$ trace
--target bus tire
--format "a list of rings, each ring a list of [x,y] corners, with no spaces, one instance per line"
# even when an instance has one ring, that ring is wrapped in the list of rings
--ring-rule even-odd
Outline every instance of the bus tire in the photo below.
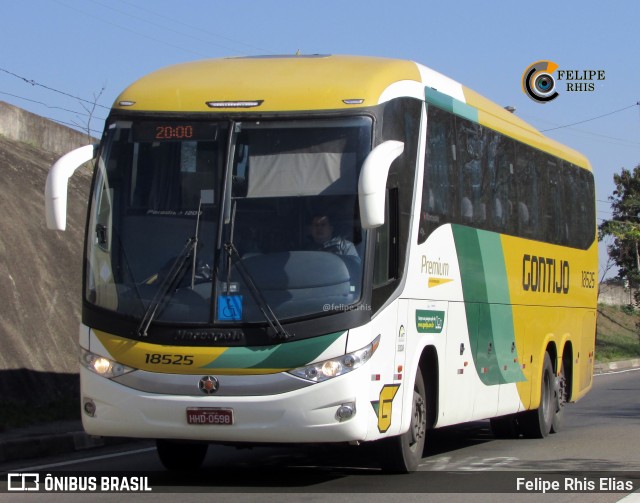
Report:
[[[202,465],[208,449],[208,444],[202,443],[179,442],[170,440],[158,439],[156,442],[156,449],[161,462],[166,469],[172,471],[179,471],[196,470]]]
[[[418,368],[413,393],[411,421],[409,430],[403,434],[378,441],[380,466],[385,473],[408,473],[416,470],[422,458],[426,439],[427,425],[427,411],[425,387],[420,368]]]
[[[552,422],[551,433],[556,433],[562,430],[564,426],[564,414],[565,406],[568,400],[567,377],[565,371],[564,359],[560,365],[560,369],[555,379],[554,393],[555,411]]]
[[[523,435],[528,438],[544,438],[548,436],[551,430],[553,419],[556,414],[555,376],[552,365],[550,354],[546,352],[544,360],[541,379],[541,395],[540,404],[537,409],[528,411],[521,413],[519,421]]]

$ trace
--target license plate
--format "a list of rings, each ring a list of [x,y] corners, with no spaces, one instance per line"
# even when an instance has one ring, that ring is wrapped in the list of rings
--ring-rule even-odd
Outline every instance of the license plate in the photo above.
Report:
[[[215,408],[186,408],[187,424],[202,425],[233,425],[233,409]]]

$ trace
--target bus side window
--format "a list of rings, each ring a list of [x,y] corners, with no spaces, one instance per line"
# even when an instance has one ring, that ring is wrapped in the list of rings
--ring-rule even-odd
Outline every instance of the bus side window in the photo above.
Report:
[[[592,241],[596,230],[594,226],[595,219],[594,216],[596,212],[594,198],[589,196],[595,192],[593,174],[585,170],[581,170],[580,175],[580,189],[579,191],[581,203],[580,215],[581,213],[580,233],[581,239],[578,244],[581,248],[586,249]]]
[[[376,237],[374,263],[373,282],[374,288],[384,286],[397,278],[398,274],[399,245],[398,232],[398,190],[396,188],[387,190],[385,205],[385,223],[376,229]]]
[[[428,109],[427,134],[427,142],[425,154],[425,160],[419,235],[418,244],[424,242],[430,233],[439,226],[452,221],[455,214],[454,209],[458,203],[455,192],[457,185],[457,179],[455,165],[455,145],[453,116],[431,105]]]
[[[472,225],[483,226],[486,211],[481,206],[484,164],[483,160],[485,156],[485,141],[482,126],[466,119],[456,117],[456,148],[458,175],[459,213],[461,217],[461,222],[466,225]]]
[[[493,201],[492,203],[493,213],[493,217],[492,221],[493,227],[496,231],[511,234],[515,232],[516,226],[514,222],[514,201],[516,200],[514,166],[515,161],[514,156],[514,142],[508,138],[500,137],[500,142],[496,154],[495,165],[495,175],[491,181]]]
[[[563,224],[564,221],[562,207],[562,179],[560,176],[560,170],[563,162],[550,156],[545,155],[547,168],[547,186],[545,192],[544,222],[545,230],[544,237],[546,241],[562,244],[567,244],[566,230]]]
[[[516,149],[516,175],[517,197],[518,203],[517,208],[516,223],[519,237],[538,238],[540,229],[540,200],[541,196],[540,184],[542,180],[541,169],[539,164],[542,154],[535,150],[519,144]]]

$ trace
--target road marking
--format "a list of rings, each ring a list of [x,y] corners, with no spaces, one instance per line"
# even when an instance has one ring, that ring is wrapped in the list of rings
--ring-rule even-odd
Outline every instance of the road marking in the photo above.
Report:
[[[621,502],[628,503],[636,503],[640,502],[640,491],[636,491],[636,492],[630,494],[623,498],[619,500],[618,499],[618,503],[623,503]]]
[[[632,369],[614,370],[605,372],[597,374],[594,374],[594,377],[616,374],[625,373],[629,372],[640,371],[640,368],[630,368]]]
[[[443,456],[433,460],[423,461],[420,465],[422,471],[457,471],[461,470],[468,471],[484,471],[499,470],[517,463],[519,459],[515,457],[500,457],[482,458],[474,456],[465,457],[455,462],[451,456]]]
[[[133,454],[138,454],[147,452],[156,451],[156,447],[147,448],[103,455],[62,462],[16,469],[11,471],[35,471],[65,466],[82,463],[89,461],[94,461],[130,455]]]

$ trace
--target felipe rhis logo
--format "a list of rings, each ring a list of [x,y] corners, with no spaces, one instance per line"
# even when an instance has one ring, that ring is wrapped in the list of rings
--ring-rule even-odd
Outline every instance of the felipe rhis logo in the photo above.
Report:
[[[559,96],[555,89],[555,80],[551,74],[558,68],[557,64],[550,61],[543,60],[532,64],[524,72],[522,78],[522,83],[523,91],[533,100],[539,103],[546,103],[553,100]]]

